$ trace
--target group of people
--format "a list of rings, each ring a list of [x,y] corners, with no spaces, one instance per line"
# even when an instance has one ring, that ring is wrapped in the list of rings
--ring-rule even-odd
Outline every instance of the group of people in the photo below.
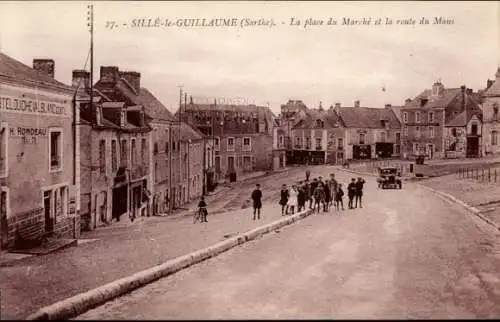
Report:
[[[281,206],[282,216],[295,213],[295,211],[300,212],[306,208],[306,203],[309,203],[308,208],[319,213],[322,208],[324,212],[328,212],[332,204],[336,210],[344,210],[343,198],[344,196],[344,191],[341,184],[336,180],[334,173],[330,174],[330,178],[323,181],[322,175],[309,181],[310,174],[309,170],[306,174],[306,180],[298,182],[289,189],[285,184],[282,185],[279,203]],[[353,209],[358,207],[362,208],[362,204],[363,188],[365,180],[358,176],[357,180],[353,177],[347,187],[348,203],[348,208]]]

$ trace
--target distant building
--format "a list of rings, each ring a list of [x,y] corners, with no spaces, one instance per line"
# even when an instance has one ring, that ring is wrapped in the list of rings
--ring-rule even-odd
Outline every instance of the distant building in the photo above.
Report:
[[[74,112],[79,108],[79,96],[72,87],[54,80],[55,62],[51,59],[34,59],[32,68],[0,52],[0,249],[12,248],[17,243],[34,241],[44,236],[55,236],[78,237],[79,227],[80,196],[79,149],[74,148],[79,145],[79,114]]]
[[[273,129],[274,115],[268,107],[252,105],[227,105],[195,104],[192,100],[182,108],[181,117],[183,121],[195,127],[201,132],[213,140],[215,151],[214,158],[215,162],[215,177],[211,180],[216,181],[226,178],[231,174],[237,175],[257,171],[264,171],[272,169],[273,147]]]
[[[401,124],[390,105],[386,105],[385,108],[380,108],[360,107],[360,101],[355,101],[353,107],[346,107],[338,105],[334,108],[345,129],[345,142],[344,144],[345,158],[357,160],[363,159],[384,158],[399,156],[401,152]]]
[[[487,155],[500,153],[500,119],[499,115],[500,103],[500,68],[499,66],[495,75],[496,79],[494,81],[488,80],[486,89],[482,93],[482,99],[483,101],[481,106],[484,124],[483,133],[483,152]]]
[[[425,90],[412,100],[407,100],[401,111],[401,116],[403,120],[402,136],[405,149],[403,152],[408,156],[413,156],[424,155],[428,158],[443,158],[447,156],[447,152],[450,151],[449,155],[454,155],[454,150],[455,145],[446,140],[446,124],[450,122],[467,109],[474,110],[478,108],[478,103],[474,93],[469,89],[463,88],[453,88],[447,89],[440,81],[433,84],[432,89]],[[481,148],[480,145],[481,141],[479,136],[471,136],[467,138],[468,156],[479,156]]]
[[[286,138],[286,131],[282,125],[281,119],[274,119],[273,130],[273,170],[278,170],[286,167],[287,162],[286,145],[285,146]]]
[[[310,110],[307,111],[305,117],[302,117],[292,129],[292,141],[293,143],[290,164],[322,164],[326,163],[333,164],[340,164],[344,161],[345,155],[345,151],[344,147],[345,141],[345,130],[342,122],[338,115],[332,108],[328,112],[322,109]]]

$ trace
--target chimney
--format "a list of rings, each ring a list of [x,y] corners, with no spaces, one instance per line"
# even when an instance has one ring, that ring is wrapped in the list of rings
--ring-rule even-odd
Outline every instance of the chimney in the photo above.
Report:
[[[118,79],[119,75],[119,72],[118,67],[114,66],[101,66],[100,69],[100,81],[105,82],[112,83],[116,83]]]
[[[432,95],[434,96],[438,96],[443,94],[444,92],[444,86],[439,80],[433,84],[432,91]]]
[[[354,106],[355,108],[359,108],[360,106],[360,101],[359,100],[355,100],[354,102]]]
[[[329,108],[329,111],[333,111],[334,109],[333,105],[332,104]]]
[[[412,102],[413,101],[409,98],[408,97],[405,101],[405,104],[408,104]]]
[[[335,109],[337,109],[341,107],[341,103],[337,102],[335,104]]]
[[[123,78],[135,89],[136,93],[139,93],[140,91],[140,80],[141,74],[137,72],[133,71],[124,71],[119,73],[121,78]]]
[[[495,74],[497,82],[499,79],[500,81],[500,67],[498,67],[497,70],[496,74]]]
[[[385,108],[389,109],[393,106],[391,104],[385,104]]]
[[[466,106],[467,94],[467,89],[465,85],[463,85],[461,86],[462,100],[462,111],[465,110]]]
[[[72,73],[72,87],[77,88],[80,90],[87,92],[87,91],[90,87],[90,72],[89,72],[85,70],[73,70]]]
[[[489,79],[488,78],[487,83],[486,89],[487,89],[493,85],[494,81]]]
[[[323,111],[323,108],[322,103],[320,100],[319,109],[318,107],[319,111]]]
[[[50,76],[48,77],[54,78],[55,74],[55,63],[53,59],[34,59],[33,62],[33,69],[44,74]]]

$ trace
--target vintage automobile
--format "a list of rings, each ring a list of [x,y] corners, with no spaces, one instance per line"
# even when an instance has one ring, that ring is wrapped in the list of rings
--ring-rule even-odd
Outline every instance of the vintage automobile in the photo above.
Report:
[[[390,188],[395,188],[402,189],[402,182],[401,177],[397,168],[393,167],[380,167],[378,168],[379,176],[377,179],[377,183],[379,188],[383,189]]]

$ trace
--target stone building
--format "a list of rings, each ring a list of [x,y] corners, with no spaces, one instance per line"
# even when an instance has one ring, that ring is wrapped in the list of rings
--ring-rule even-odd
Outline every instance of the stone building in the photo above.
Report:
[[[474,157],[476,158],[480,156],[480,152],[479,148],[482,143],[482,115],[481,110],[479,108],[472,110],[466,110],[459,114],[445,125],[445,158],[457,158]]]
[[[232,174],[239,175],[245,173],[257,171],[266,171],[272,169],[273,147],[273,124],[274,116],[269,108],[255,105],[227,105],[195,104],[192,100],[184,106],[181,113],[183,121],[195,127],[206,136],[213,140],[215,152],[214,156],[215,172],[214,181],[222,180]]]
[[[79,154],[79,128],[78,101],[79,97],[72,87],[55,80],[55,61],[50,59],[34,59],[32,68],[0,52],[0,244],[2,249],[13,247],[17,244],[26,246],[32,244],[43,236],[52,236],[77,237],[79,232],[80,189]]]
[[[273,131],[273,170],[281,169],[286,167],[287,161],[286,146],[287,132],[282,124],[282,120],[278,118],[274,120]]]
[[[109,224],[113,218],[119,220],[122,215],[135,217],[147,214],[147,177],[149,173],[149,137],[151,129],[148,125],[149,117],[144,113],[144,107],[129,105],[122,101],[115,101],[98,90],[94,90],[93,105],[90,104],[90,77],[89,72],[82,70],[74,70],[73,75],[73,86],[88,94],[80,109],[81,125],[80,137],[81,163],[81,207],[82,229],[91,230],[103,225]]]
[[[483,151],[484,155],[499,154],[500,152],[500,119],[499,115],[500,101],[500,68],[499,66],[495,75],[495,80],[488,80],[486,88],[482,95],[482,102],[481,106],[484,124],[483,125]]]
[[[399,156],[401,151],[401,125],[390,105],[386,105],[385,108],[379,108],[361,107],[359,101],[355,101],[353,107],[345,107],[340,105],[340,103],[336,103],[335,110],[341,122],[345,129],[344,152],[344,158],[358,160],[362,159],[385,158]]]
[[[292,130],[291,136],[293,141],[291,160],[288,162],[294,164],[341,164],[344,159],[345,130],[343,124],[338,115],[333,108],[327,111],[320,106],[320,108],[307,110],[306,115],[299,120]]]
[[[468,108],[473,109],[477,108],[477,101],[473,99],[468,100],[467,97],[475,97],[473,91],[462,86],[462,88],[445,88],[443,84],[439,81],[433,84],[432,89],[426,89],[413,99],[407,99],[401,111],[402,125],[402,137],[404,149],[403,153],[409,157],[412,156],[424,155],[428,158],[444,158],[446,149],[445,140],[445,125]],[[478,145],[479,139],[471,139],[468,145]],[[477,146],[473,149],[479,149],[479,146]]]

